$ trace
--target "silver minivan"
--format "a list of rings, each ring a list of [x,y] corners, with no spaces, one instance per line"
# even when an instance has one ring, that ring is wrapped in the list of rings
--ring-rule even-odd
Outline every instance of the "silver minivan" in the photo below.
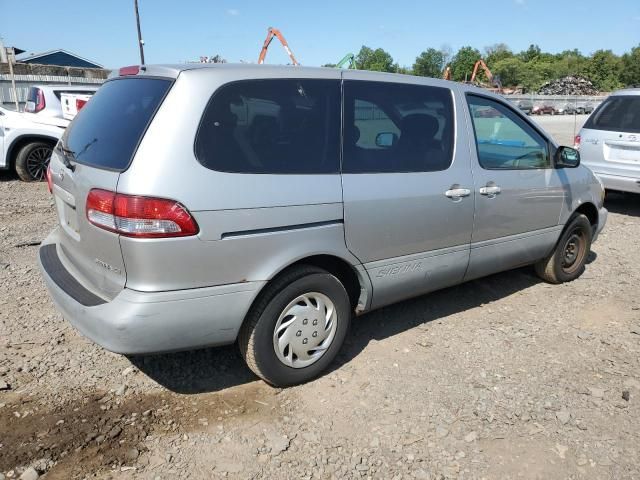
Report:
[[[583,272],[590,247],[607,220],[601,184],[581,163],[577,150],[559,146],[523,113],[500,97],[474,87],[437,79],[325,68],[187,64],[176,66],[126,67],[105,83],[75,118],[54,151],[48,176],[60,223],[40,247],[39,259],[44,280],[61,313],[83,334],[111,351],[130,355],[175,351],[237,342],[249,368],[269,383],[285,387],[315,378],[332,362],[344,341],[351,317],[392,303],[508,269],[533,264],[541,277],[554,284],[573,280]]]
[[[592,113],[576,138],[576,143],[579,147],[585,164],[597,175],[607,189],[635,193],[640,193],[640,88],[617,91],[610,96]]]

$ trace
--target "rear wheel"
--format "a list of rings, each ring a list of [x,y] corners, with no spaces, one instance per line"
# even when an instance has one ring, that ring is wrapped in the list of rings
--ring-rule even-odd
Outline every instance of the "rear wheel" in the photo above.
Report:
[[[592,227],[587,217],[582,214],[577,214],[572,217],[566,227],[560,239],[550,256],[535,265],[536,273],[545,281],[556,284],[572,281],[579,277],[584,271],[587,258],[590,251],[592,236]]]
[[[252,308],[241,329],[238,340],[241,353],[250,369],[264,380],[272,385],[282,387],[303,383],[316,377],[325,370],[334,359],[343,344],[350,323],[351,309],[348,295],[342,283],[334,276],[324,270],[311,266],[297,266],[275,279],[263,292]]]
[[[40,142],[36,141],[25,145],[20,150],[17,155],[15,163],[15,169],[20,179],[26,182],[41,181],[45,179],[46,172],[51,156],[53,148],[50,143]]]

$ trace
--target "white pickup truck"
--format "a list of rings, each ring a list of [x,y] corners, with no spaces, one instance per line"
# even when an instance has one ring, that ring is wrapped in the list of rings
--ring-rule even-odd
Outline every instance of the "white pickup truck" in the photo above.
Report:
[[[72,120],[81,109],[89,100],[93,94],[81,93],[75,93],[67,92],[61,94],[61,102],[63,118],[68,120]]]

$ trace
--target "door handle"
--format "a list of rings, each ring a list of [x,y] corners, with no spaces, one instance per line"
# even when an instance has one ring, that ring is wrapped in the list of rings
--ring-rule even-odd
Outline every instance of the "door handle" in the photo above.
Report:
[[[464,188],[454,188],[449,190],[445,191],[445,195],[446,197],[455,199],[469,196],[471,194],[471,190]]]
[[[478,192],[482,195],[490,196],[499,194],[501,192],[501,188],[498,186],[484,186],[486,187],[481,187]]]

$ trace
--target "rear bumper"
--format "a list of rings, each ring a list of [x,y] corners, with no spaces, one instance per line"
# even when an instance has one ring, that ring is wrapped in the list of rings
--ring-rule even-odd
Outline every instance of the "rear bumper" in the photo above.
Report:
[[[250,282],[213,287],[153,293],[136,291],[125,288],[113,300],[87,306],[86,297],[82,297],[82,286],[73,282],[68,271],[52,267],[56,262],[51,258],[58,253],[45,240],[38,259],[45,283],[54,302],[65,318],[82,334],[110,351],[123,354],[145,354],[167,352],[233,343],[249,307],[265,282]]]
[[[640,175],[636,176],[636,177],[605,174],[594,171],[594,174],[601,180],[606,189],[634,193],[640,193]]]

